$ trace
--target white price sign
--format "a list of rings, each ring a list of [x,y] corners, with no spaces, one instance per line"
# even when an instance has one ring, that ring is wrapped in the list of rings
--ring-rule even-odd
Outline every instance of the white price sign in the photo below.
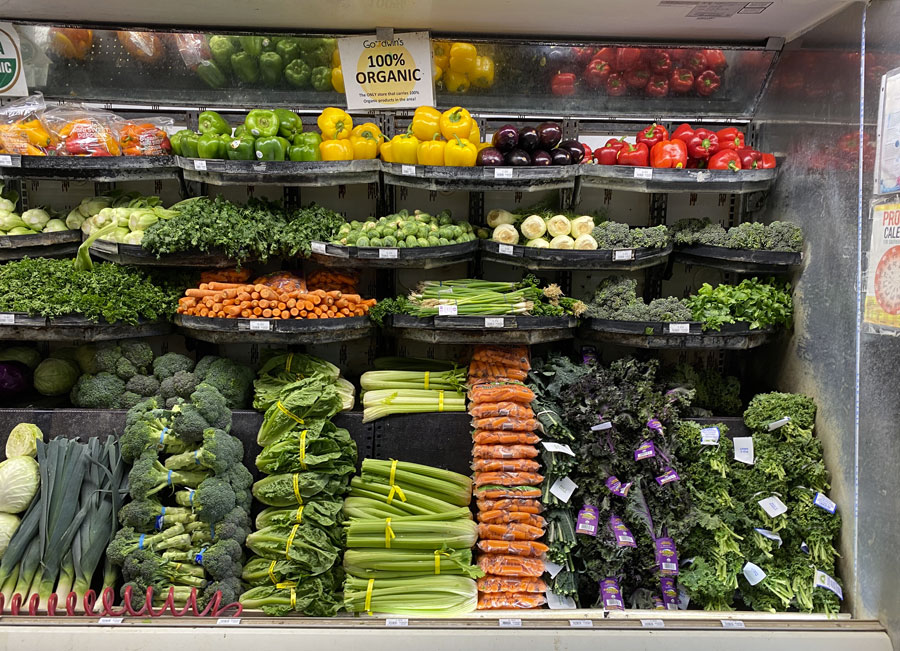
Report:
[[[560,452],[574,457],[576,455],[568,445],[547,441],[542,441],[542,444],[546,450],[553,452]]]
[[[653,172],[652,168],[635,167],[633,175],[635,179],[652,179]]]
[[[250,321],[249,328],[252,331],[271,331],[271,322],[267,320],[257,320],[255,319]]]
[[[438,306],[438,316],[458,316],[458,306],[455,304],[450,305],[442,304]]]
[[[736,437],[733,439],[734,449],[734,458],[735,460],[748,465],[754,465],[755,459],[753,437]]]
[[[568,477],[558,479],[550,488],[550,492],[564,503],[568,503],[569,500],[574,492],[577,488],[577,484]]]
[[[512,245],[506,244],[498,244],[498,253],[505,255],[514,255],[514,249]]]
[[[777,496],[772,496],[757,502],[770,517],[774,518],[787,512],[788,508]]]
[[[344,73],[344,82],[348,111],[363,110],[411,108],[434,105],[434,86],[432,70],[432,49],[428,32],[393,33],[392,38],[382,39],[375,35],[352,36],[338,39],[338,47]]]
[[[406,176],[416,176],[416,168],[412,165],[405,164],[401,166],[401,175]]]
[[[494,170],[494,179],[509,179],[513,178],[513,169],[505,167],[495,167]]]
[[[613,261],[629,261],[634,260],[634,249],[619,249],[613,251]]]
[[[563,568],[563,566],[549,561],[545,561],[544,564],[546,572],[550,575],[551,578],[555,578]]]
[[[575,609],[576,605],[573,598],[570,596],[560,596],[548,590],[546,593],[547,604],[550,609],[560,610]]]
[[[690,323],[670,323],[668,327],[668,332],[671,334],[690,334]]]
[[[758,566],[751,562],[747,562],[742,571],[749,584],[752,586],[756,585],[766,577],[766,573]]]
[[[12,159],[10,155],[0,155],[0,167],[10,167],[12,164]]]
[[[124,617],[102,617],[97,621],[101,625],[118,625],[123,623]]]
[[[721,622],[723,628],[737,629],[741,629],[745,628],[745,623],[741,620],[736,620],[723,619]]]
[[[665,624],[664,620],[660,619],[641,619],[641,624],[643,628],[664,628]]]
[[[15,325],[15,314],[4,313],[0,315],[0,325]]]
[[[598,424],[591,427],[591,431],[602,431],[613,428],[613,424],[610,422],[604,422]]]
[[[379,259],[398,259],[398,249],[394,248],[379,248]]]
[[[242,619],[238,618],[217,618],[217,624],[220,625],[231,626],[235,626],[240,625]]]
[[[522,627],[522,620],[519,618],[502,618],[498,620],[499,627]]]
[[[320,254],[326,254],[326,247],[325,243],[321,242],[314,241],[310,244],[312,252]]]
[[[785,425],[790,421],[790,417],[784,417],[784,418],[774,421],[768,424],[768,430],[773,431]]]
[[[484,320],[484,328],[501,328],[505,327],[504,317],[486,317]]]
[[[206,160],[196,159],[193,162],[195,171],[207,171],[207,164]]]
[[[701,445],[717,445],[719,442],[721,434],[719,428],[715,427],[701,428]]]
[[[579,620],[577,619],[573,619],[568,621],[571,628],[589,628],[593,627],[593,620],[587,619],[583,619]]]
[[[388,618],[384,621],[387,627],[404,627],[408,626],[408,618]]]

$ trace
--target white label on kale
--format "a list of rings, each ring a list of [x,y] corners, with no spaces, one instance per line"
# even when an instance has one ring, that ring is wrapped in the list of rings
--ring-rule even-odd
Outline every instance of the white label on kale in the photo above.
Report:
[[[442,304],[438,306],[438,316],[458,316],[458,308],[457,304]]]
[[[498,620],[499,627],[522,627],[522,620],[519,618],[502,618]]]
[[[643,628],[664,628],[665,624],[664,620],[660,619],[641,619],[641,624]]]
[[[817,492],[815,498],[814,503],[815,505],[832,514],[834,514],[837,507],[836,503],[826,496],[820,492]]]
[[[513,245],[505,244],[498,244],[498,253],[505,255],[514,255],[514,250]]]
[[[671,334],[690,334],[690,323],[670,323],[668,326],[668,332]]]
[[[723,619],[721,622],[723,628],[737,629],[741,629],[745,628],[745,624],[742,620],[738,620]]]
[[[401,166],[401,175],[406,176],[416,176],[416,170],[415,166],[411,165],[405,165],[405,164]]]
[[[271,322],[268,320],[261,320],[255,319],[250,321],[249,328],[252,331],[271,331]]]
[[[613,424],[610,422],[604,422],[591,427],[591,431],[602,431],[613,428]]]
[[[549,561],[545,561],[544,564],[546,572],[549,574],[551,578],[555,578],[558,573],[563,570],[563,566]]]
[[[721,434],[719,428],[715,427],[701,428],[701,445],[718,445]]]
[[[241,621],[241,618],[217,618],[217,625],[234,626],[240,625]]]
[[[567,503],[578,486],[569,477],[565,477],[557,480],[550,488],[550,493],[555,496],[563,502]]]
[[[505,322],[503,317],[486,317],[484,320],[484,328],[501,328],[505,327]]]
[[[205,160],[195,159],[194,162],[194,169],[197,171],[207,171],[207,163]]]
[[[4,167],[8,167],[12,166],[12,159],[10,155],[0,155],[0,166]]]
[[[630,261],[634,260],[634,249],[618,249],[613,251],[613,261]]]
[[[768,430],[773,431],[781,427],[790,422],[790,417],[784,417],[784,418],[774,421],[768,424]]]
[[[499,179],[509,179],[513,178],[513,169],[510,167],[494,167],[494,178]]]
[[[4,313],[0,315],[0,325],[15,325],[15,314]]]
[[[553,442],[542,441],[542,445],[544,446],[546,450],[553,452],[559,452],[564,453],[571,456],[576,456],[569,446],[565,444],[561,444]]]
[[[310,244],[312,252],[322,254],[326,254],[326,245],[322,242],[314,241]]]
[[[398,249],[394,248],[379,248],[379,259],[398,259]]]
[[[778,543],[778,547],[782,547],[783,541],[779,534],[763,528],[755,528],[754,530],[762,536],[770,540],[776,541]]]
[[[734,445],[734,460],[750,465],[754,465],[755,458],[754,453],[754,446],[752,437],[736,437],[733,439]]]
[[[837,581],[827,574],[821,571],[815,570],[814,587],[823,587],[833,592],[843,601],[843,595],[841,586],[837,582]]]
[[[102,617],[97,621],[101,625],[115,625],[122,624],[124,619],[123,617]]]
[[[652,168],[635,167],[633,177],[637,179],[651,179],[653,174]]]
[[[569,622],[570,627],[575,628],[588,628],[593,627],[593,621],[589,619],[570,619]]]
[[[808,555],[809,553],[809,548],[806,542],[804,541],[800,543],[800,548],[801,552]]]
[[[777,496],[772,496],[757,502],[770,517],[774,518],[787,512],[788,508]]]
[[[754,586],[760,582],[766,577],[766,573],[758,566],[748,561],[743,568],[743,574],[751,586]]]
[[[408,618],[387,618],[385,621],[385,625],[388,627],[404,627],[408,626]]]
[[[549,590],[546,593],[547,604],[550,609],[562,610],[563,609],[575,609],[576,605],[572,597],[568,596],[561,596],[556,594]]]

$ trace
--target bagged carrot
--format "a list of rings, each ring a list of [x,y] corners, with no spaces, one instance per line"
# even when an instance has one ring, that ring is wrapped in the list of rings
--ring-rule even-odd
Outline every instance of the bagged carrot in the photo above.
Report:
[[[530,557],[540,557],[549,550],[548,546],[539,542],[530,541],[481,540],[477,544],[479,550],[489,554],[500,554]]]
[[[472,469],[477,472],[536,472],[540,470],[540,463],[536,461],[528,459],[514,459],[506,460],[484,459],[476,459],[472,465]]]
[[[502,498],[500,499],[480,499],[477,503],[477,508],[481,511],[503,510],[514,512],[521,512],[537,514],[543,512],[543,506],[539,500],[530,499]]]
[[[476,419],[497,417],[501,417],[505,416],[518,419],[527,419],[534,418],[534,413],[531,408],[521,404],[513,402],[500,402],[496,403],[483,403],[470,406],[469,415]]]
[[[508,609],[512,608],[521,609],[529,609],[538,608],[546,603],[546,598],[543,594],[535,593],[479,593],[477,609],[481,610],[492,609]]]
[[[493,445],[497,444],[508,445],[532,445],[541,441],[540,437],[531,432],[523,432],[511,431],[509,432],[480,430],[473,433],[473,443],[480,445]]]
[[[485,384],[474,386],[469,392],[469,397],[470,401],[476,404],[491,402],[499,402],[508,401],[528,405],[534,400],[535,394],[526,386],[519,384]]]
[[[478,560],[478,564],[481,570],[488,574],[502,576],[527,577],[541,577],[545,570],[545,564],[541,559],[533,557],[495,554],[482,554]]]
[[[490,486],[479,487],[475,492],[476,499],[483,500],[494,500],[508,498],[540,499],[542,495],[541,489],[537,487],[522,486],[508,487],[494,485]]]
[[[507,459],[533,458],[537,457],[539,453],[538,449],[532,445],[490,445],[476,444],[473,448],[473,458],[480,458]]]
[[[527,346],[497,346],[479,345],[474,350],[472,360],[479,362],[489,362],[502,363],[503,365],[530,371],[530,366],[528,350]]]
[[[489,524],[517,523],[529,525],[535,527],[544,528],[546,523],[543,517],[533,514],[521,512],[515,512],[496,510],[491,511],[480,511],[477,515],[478,522]]]
[[[514,541],[526,540],[529,541],[540,539],[544,534],[544,529],[537,527],[533,527],[529,525],[516,523],[499,524],[495,525],[482,523],[477,526],[479,539]]]
[[[543,430],[541,423],[534,419],[519,419],[506,416],[477,419],[472,420],[472,426],[477,429],[504,431],[519,431],[530,432]]]
[[[519,578],[491,576],[485,576],[477,579],[477,587],[480,592],[489,593],[502,593],[506,592],[521,593],[545,593],[547,590],[547,586],[543,580],[538,578]]]
[[[543,476],[537,473],[523,472],[476,472],[474,482],[476,487],[492,485],[501,486],[539,486],[543,480]]]

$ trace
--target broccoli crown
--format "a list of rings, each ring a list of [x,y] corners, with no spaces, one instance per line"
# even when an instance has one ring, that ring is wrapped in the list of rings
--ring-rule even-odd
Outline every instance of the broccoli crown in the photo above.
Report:
[[[766,248],[766,226],[757,222],[745,222],[728,230],[726,247],[733,248],[759,250]]]
[[[129,409],[145,400],[146,397],[134,392],[126,390],[122,395],[119,402],[119,406],[122,408]]]
[[[115,372],[117,376],[123,380],[128,381],[139,373],[137,367],[124,357],[120,357],[117,363]]]
[[[599,249],[603,249],[626,248],[631,246],[631,236],[628,224],[607,221],[595,226],[592,231],[592,235],[597,242]]]
[[[236,465],[242,465],[243,455],[243,445],[240,440],[219,429],[206,429],[203,435],[203,445],[197,452],[197,462],[201,465],[211,469],[218,475],[224,473]]]
[[[177,405],[183,404],[183,399],[176,397],[172,397],[170,398],[165,398],[165,407],[168,409],[174,409]]]
[[[687,308],[682,300],[674,297],[653,299],[647,308],[647,321],[659,322],[688,321],[693,317],[691,311]]]
[[[123,341],[120,345],[123,356],[136,367],[140,369],[144,372],[151,368],[154,357],[153,351],[149,344],[143,341]]]
[[[210,477],[202,482],[192,494],[192,503],[200,520],[205,523],[212,524],[224,519],[235,506],[235,492],[227,482],[215,477]]]
[[[595,292],[593,299],[588,307],[587,312],[591,317],[605,319],[618,318],[614,315],[637,301],[636,292],[637,283],[636,279],[617,276],[610,276],[602,280]]]
[[[196,365],[193,371],[200,382],[204,381],[209,370],[212,364],[218,360],[222,359],[220,356],[209,355],[202,358]]]
[[[700,219],[691,218],[678,221],[670,228],[674,243],[680,245],[726,246],[726,231],[721,225],[711,223],[709,219]]]
[[[108,372],[101,372],[94,375],[81,375],[70,393],[70,399],[74,406],[78,407],[104,409],[113,409],[119,406],[122,395],[125,391],[125,382],[115,375]]]
[[[143,547],[147,537],[143,535],[136,533],[133,528],[125,526],[118,531],[108,546],[106,551],[108,560],[115,565],[121,566],[124,562],[127,556],[133,551]]]
[[[165,382],[171,380],[172,384],[172,389],[175,396],[180,397],[186,400],[190,398],[191,394],[195,391],[199,381],[194,373],[187,371],[179,371]]]
[[[158,460],[155,451],[147,451],[135,461],[128,477],[129,491],[133,499],[140,500],[154,495],[168,486],[182,485],[187,486],[197,486],[209,475],[205,473],[192,471],[174,471],[166,469]]]
[[[202,564],[213,580],[218,581],[241,576],[241,566],[239,562],[242,556],[242,547],[238,542],[232,539],[226,539],[217,542],[201,553]]]
[[[215,387],[206,383],[202,383],[197,386],[196,391],[190,395],[191,404],[195,406],[205,420],[209,423],[209,427],[230,431],[232,414],[224,397]]]
[[[156,500],[135,500],[123,506],[118,513],[119,521],[124,525],[132,528],[137,531],[145,531],[160,530],[166,526],[178,523],[184,523],[194,521],[189,509],[174,507],[164,507]]]
[[[203,375],[195,373],[202,382],[213,386],[221,393],[230,409],[236,409],[248,406],[252,395],[252,385],[255,375],[252,369],[232,360],[225,358],[218,358],[202,369]]]
[[[117,365],[122,356],[121,348],[117,345],[104,344],[97,347],[94,352],[93,365],[97,373],[103,372],[114,373],[116,372]]]
[[[218,596],[219,602],[219,608],[232,603],[237,602],[242,592],[242,587],[240,579],[236,577],[232,577],[219,581],[212,582],[207,586],[198,600],[198,604],[202,609],[209,603],[214,601]]]
[[[253,483],[253,477],[249,470],[241,463],[234,465],[225,472],[217,475],[219,478],[228,482],[230,486],[236,490],[248,490]]]
[[[193,371],[195,364],[193,360],[187,356],[176,353],[167,353],[153,360],[153,372],[157,379],[162,380],[172,376],[181,371]]]
[[[801,228],[797,225],[789,222],[775,221],[766,226],[766,249],[774,251],[779,251],[798,252],[802,250],[803,244],[803,233]]]
[[[126,427],[142,419],[145,414],[153,410],[158,408],[158,401],[152,397],[145,400],[131,408],[126,415]]]
[[[153,375],[145,375],[139,374],[130,378],[126,384],[125,390],[147,397],[154,396],[160,394],[160,383]]]

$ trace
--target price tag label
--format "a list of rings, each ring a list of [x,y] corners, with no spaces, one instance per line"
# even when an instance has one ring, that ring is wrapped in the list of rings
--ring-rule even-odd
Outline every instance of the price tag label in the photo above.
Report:
[[[555,578],[563,568],[563,566],[549,561],[544,561],[545,571],[549,574],[551,578]]]
[[[241,624],[241,618],[217,618],[217,625],[232,626],[236,626]]]
[[[495,167],[494,170],[494,179],[509,179],[513,178],[513,169],[506,167]]]
[[[124,619],[123,617],[102,617],[97,621],[101,625],[115,625],[122,624]]]
[[[249,328],[252,331],[271,331],[271,322],[268,320],[263,320],[255,319],[250,321]]]
[[[671,334],[690,334],[690,323],[670,323],[668,326],[668,332]]]
[[[398,259],[398,249],[394,248],[379,248],[379,259]]]
[[[384,621],[387,627],[404,627],[408,626],[408,618],[388,618]]]
[[[499,627],[522,627],[522,620],[519,618],[502,618],[498,620]]]
[[[842,601],[843,599],[842,588],[838,582],[827,574],[821,571],[815,570],[814,587],[822,587],[831,591],[837,595]]]
[[[4,313],[0,315],[0,325],[15,325],[15,314]]]
[[[773,431],[785,425],[790,421],[790,417],[785,417],[768,424],[768,431]]]
[[[635,254],[633,249],[619,249],[613,251],[613,261],[630,261],[634,260]]]
[[[701,428],[701,445],[718,445],[721,434],[719,428],[715,427]]]
[[[314,241],[310,244],[312,252],[322,254],[326,254],[326,247],[325,243],[321,242]]]
[[[591,427],[591,431],[602,431],[610,429],[614,426],[611,422],[603,422],[605,423],[600,423]]]
[[[757,502],[770,517],[774,518],[787,512],[788,508],[777,496],[772,496]]]
[[[550,609],[560,610],[563,609],[575,609],[576,605],[573,598],[569,596],[561,596],[556,594],[549,590],[546,593],[547,604]]]
[[[641,624],[643,628],[664,628],[665,624],[664,620],[660,619],[641,619]]]
[[[815,505],[832,514],[836,512],[837,505],[829,498],[820,492],[817,492],[814,501]]]
[[[753,563],[747,562],[742,570],[745,577],[751,586],[754,586],[760,582],[766,577],[766,573],[758,566]]]
[[[593,621],[589,619],[572,619],[568,621],[571,628],[589,628],[593,627]]]
[[[546,450],[553,452],[560,452],[572,456],[576,456],[569,446],[565,444],[561,444],[553,442],[546,441],[542,441],[542,445],[544,446]]]
[[[498,253],[505,255],[510,255],[510,256],[514,255],[514,249],[512,245],[504,244],[498,244]]]
[[[0,155],[0,166],[4,167],[8,167],[12,166],[12,159],[10,155]]]
[[[194,162],[194,169],[197,171],[207,171],[207,160],[195,159]]]
[[[752,437],[736,437],[733,439],[734,445],[734,459],[748,465],[754,465],[755,460],[754,451],[754,446]]]
[[[505,327],[504,317],[486,317],[484,320],[484,328],[501,328]]]
[[[458,316],[458,306],[455,304],[450,305],[442,304],[438,306],[438,316]]]
[[[568,503],[569,500],[574,492],[577,488],[577,484],[568,477],[560,478],[550,487],[550,492],[564,503]]]
[[[633,177],[639,179],[652,179],[653,172],[652,168],[635,167]]]
[[[741,629],[745,628],[745,624],[742,620],[738,620],[723,619],[721,622],[723,628],[730,629]]]
[[[401,166],[401,175],[406,176],[416,176],[416,167],[413,165],[407,165],[405,164]]]
[[[783,541],[780,535],[769,530],[761,528],[755,528],[754,530],[762,536],[766,538],[777,542],[779,547],[782,547]]]

